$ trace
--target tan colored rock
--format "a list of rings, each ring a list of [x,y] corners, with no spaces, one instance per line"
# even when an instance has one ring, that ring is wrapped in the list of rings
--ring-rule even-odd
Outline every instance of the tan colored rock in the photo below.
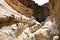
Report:
[[[51,38],[50,36],[52,35],[53,32],[55,33],[55,31],[54,31],[54,27],[52,27],[54,25],[55,21],[54,22],[51,22],[51,20],[50,19],[48,21],[46,21],[46,23],[42,27],[41,24],[35,20],[32,16],[29,15],[27,15],[31,17],[27,17],[27,16],[21,14],[22,11],[23,13],[27,12],[25,10],[23,10],[25,7],[22,4],[19,3],[18,0],[15,0],[15,1],[14,0],[0,0],[0,8],[1,10],[0,10],[0,34],[1,36],[0,36],[0,40],[47,40],[47,38],[49,38],[50,37]],[[51,27],[53,28],[52,30],[49,30],[49,32],[46,31],[51,28]],[[16,5],[19,4],[18,6],[20,6],[18,9]],[[15,6],[16,8],[16,10],[13,7]],[[20,7],[21,7],[21,8],[23,11],[20,10]],[[51,31],[53,30],[53,32],[51,33]],[[22,8],[22,6],[24,7]],[[19,13],[18,11],[20,11]],[[9,4],[11,4],[9,5]],[[50,35],[50,34],[52,34]],[[9,3],[8,3],[9,2]],[[15,3],[16,2],[16,3]],[[13,3],[14,3],[14,4]],[[27,9],[28,10],[28,9]],[[24,12],[23,12],[24,11]],[[46,37],[47,36],[47,37]],[[48,36],[49,36],[49,37]],[[4,38],[4,39],[3,39]]]
[[[57,34],[60,38],[60,8],[59,10],[60,6],[60,1],[59,3],[60,0],[49,0],[50,2],[50,11],[51,19],[54,18],[55,18],[56,22],[56,25],[59,32],[59,35]]]
[[[53,39],[54,40],[58,40],[60,38],[58,36],[54,36]]]
[[[36,40],[48,40],[42,35],[44,34],[37,34],[39,35],[35,35]]]
[[[32,30],[34,28],[35,31],[37,31],[38,30],[38,28],[40,28],[41,24],[34,19],[32,18],[27,17],[19,13],[15,10],[11,6],[7,4],[5,0],[0,0],[0,9],[2,10],[0,11],[1,15],[0,15],[0,19],[1,21],[0,21],[0,40],[18,40],[17,38],[19,37],[19,40],[25,40],[26,39],[27,40],[29,39],[30,40],[36,39],[34,38],[32,39],[33,36],[34,36],[35,34],[33,35],[33,33],[31,33],[31,30],[28,30],[29,29],[32,27]],[[28,35],[27,36],[25,36],[26,35],[25,31],[27,32]],[[20,39],[20,36],[22,38],[25,37],[25,39]],[[37,29],[36,29],[36,26],[38,27]],[[23,34],[24,32],[25,34]],[[28,36],[30,36],[29,38]],[[35,26],[35,25],[37,25]],[[34,27],[33,27],[34,26]],[[39,26],[39,27],[38,27]],[[28,29],[27,28],[28,28]],[[36,30],[35,30],[36,29]],[[26,30],[27,30],[27,31]],[[30,35],[31,34],[31,35]],[[32,35],[33,35],[33,36]]]
[[[0,32],[0,40],[14,40],[16,39],[11,36],[9,35],[6,34],[8,33]]]
[[[9,5],[17,11],[24,15],[28,16],[32,16],[33,13],[31,9],[29,9],[18,1],[19,0],[12,0],[14,1],[9,0],[5,0]]]

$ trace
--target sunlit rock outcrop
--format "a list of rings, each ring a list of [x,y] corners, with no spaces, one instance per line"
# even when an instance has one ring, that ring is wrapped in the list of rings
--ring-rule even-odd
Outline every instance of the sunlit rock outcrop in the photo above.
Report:
[[[18,12],[18,10],[17,10],[18,8],[16,10],[14,8],[12,8],[12,6],[9,6],[8,1],[11,4],[12,2],[10,0],[6,0],[6,1],[5,0],[0,0],[0,8],[1,10],[0,10],[0,13],[1,15],[0,15],[0,40],[28,40],[29,39],[29,40],[32,40],[35,39],[35,36],[34,36],[35,34],[32,33],[36,32],[39,28],[41,28],[41,24],[35,20],[32,16],[30,17],[29,15],[28,17],[26,15],[22,15],[21,12]],[[42,33],[43,38],[45,38]],[[26,30],[26,33],[25,33]],[[20,7],[22,7],[20,6]],[[39,33],[39,34],[41,34]],[[11,3],[10,2],[11,2]],[[24,7],[24,6],[23,6]],[[28,10],[28,9],[27,9]],[[27,12],[27,11],[26,11]],[[37,34],[38,35],[38,34]],[[34,37],[34,38],[33,38]],[[20,39],[21,38],[21,39]]]
[[[44,25],[42,25],[42,24],[35,20],[35,18],[33,17],[32,13],[33,14],[33,12],[31,11],[31,9],[28,8],[19,2],[18,0],[0,0],[0,8],[1,10],[0,10],[0,40],[50,40],[50,39],[54,39],[52,37],[56,38],[54,37],[56,33],[57,36],[58,32],[55,26],[54,26],[55,25],[55,20],[52,23],[50,17],[47,18],[46,21],[44,22]],[[52,29],[50,29],[51,27]],[[29,10],[29,11],[26,10]],[[16,4],[15,4],[16,3]],[[29,12],[30,11],[30,12]],[[28,12],[28,13],[27,12]],[[28,15],[29,14],[29,15]],[[53,26],[53,27],[52,26]],[[55,31],[56,30],[56,31]]]

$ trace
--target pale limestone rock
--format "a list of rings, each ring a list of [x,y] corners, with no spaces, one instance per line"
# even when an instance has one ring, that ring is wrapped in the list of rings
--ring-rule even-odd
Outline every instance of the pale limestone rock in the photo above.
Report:
[[[53,39],[54,40],[58,40],[60,38],[58,36],[54,36]]]
[[[54,26],[54,22],[52,22],[49,20],[45,23],[43,27],[42,27],[40,23],[38,22],[33,18],[32,19],[32,15],[31,17],[26,17],[28,16],[23,15],[20,13],[19,13],[10,6],[7,4],[5,0],[0,0],[0,10],[1,8],[0,13],[0,36],[1,34],[0,39],[1,40],[47,40],[48,37],[46,39],[46,36],[48,36],[50,37],[48,34],[47,30],[51,27],[52,27],[53,24]],[[3,38],[4,38],[5,39],[3,39]]]
[[[1,15],[0,15],[0,26],[1,28],[0,28],[0,35],[2,35],[0,36],[0,40],[25,40],[26,39],[26,40],[33,40],[34,39],[35,40],[35,36],[34,36],[35,34],[33,35],[33,33],[32,34],[30,28],[32,28],[32,29],[35,28],[34,31],[35,31],[41,27],[41,24],[35,20],[34,18],[30,18],[23,15],[22,15],[15,10],[13,8],[7,4],[5,0],[0,0],[0,8],[1,10],[0,10],[0,13]],[[26,33],[24,34],[25,31],[27,32],[27,34]],[[22,38],[24,37],[25,39]],[[32,39],[33,36],[34,38]],[[19,39],[18,39],[19,36]],[[35,25],[37,25],[35,26]],[[29,35],[27,36],[27,35]],[[30,36],[28,37],[28,36]],[[37,26],[37,27],[36,27]],[[35,27],[36,27],[36,28]],[[38,28],[37,28],[38,27]],[[37,29],[36,28],[37,28]],[[36,29],[36,30],[35,30]],[[26,31],[27,30],[27,31]],[[4,38],[4,39],[3,39]],[[21,38],[21,39],[20,39]]]

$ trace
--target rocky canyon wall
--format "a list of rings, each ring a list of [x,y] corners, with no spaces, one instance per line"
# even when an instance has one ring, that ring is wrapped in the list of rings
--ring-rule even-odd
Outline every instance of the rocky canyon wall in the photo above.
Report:
[[[31,7],[30,6],[28,7],[23,4],[24,2],[23,3],[20,3],[20,1],[19,0],[0,0],[0,8],[1,10],[0,10],[0,40],[55,40],[59,38],[56,34],[59,32],[57,31],[56,27],[55,27],[56,25],[55,25],[55,20],[52,22],[50,17],[47,17],[46,21],[44,23],[43,25],[37,21],[35,19],[34,17],[36,17],[36,19],[39,18],[40,19],[39,21],[41,20],[40,18],[42,17],[42,18],[45,18],[46,17],[46,15],[44,15],[44,11],[46,13],[48,11],[47,8],[39,6],[33,2],[31,2],[34,3],[34,6]],[[43,12],[41,14],[39,14],[40,12]],[[25,1],[25,0],[23,0],[23,1]],[[37,10],[39,10],[37,11]],[[36,12],[38,12],[36,13]],[[33,16],[35,16],[33,17]],[[21,0],[22,1],[22,0]],[[29,2],[30,3],[30,2]],[[30,5],[30,4],[29,5]],[[32,5],[32,4],[31,4]],[[46,9],[46,10],[45,9]],[[34,13],[35,12],[35,13]],[[35,14],[36,13],[36,14]],[[38,13],[38,14],[37,13]]]
[[[33,15],[37,21],[41,22],[45,20],[49,15],[49,8],[47,7],[43,7],[38,5],[38,4],[31,0],[19,0],[20,4],[21,3],[27,7],[33,10]]]

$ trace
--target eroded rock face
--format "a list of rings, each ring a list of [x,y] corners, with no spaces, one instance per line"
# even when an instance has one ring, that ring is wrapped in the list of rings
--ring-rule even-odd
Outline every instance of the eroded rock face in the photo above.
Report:
[[[23,15],[31,17],[29,16],[32,16],[33,13],[31,9],[28,8],[22,4],[17,0],[16,1],[14,0],[5,0],[10,6]]]
[[[60,0],[49,0],[50,2],[50,14],[52,18],[53,16],[56,20],[56,24],[59,31],[59,36],[60,38],[60,8],[59,10],[60,6],[60,1],[59,3]],[[59,39],[59,40],[60,40],[60,39]]]
[[[38,4],[31,0],[19,0],[20,4],[21,3],[27,7],[33,10],[33,16],[34,16],[36,20],[40,22],[45,21],[45,20],[49,15],[49,9],[46,7],[42,7],[38,5]]]
[[[8,0],[4,1],[6,0],[0,0],[0,10],[1,8],[0,13],[0,40],[35,40],[35,34],[37,35],[40,34],[40,33],[37,34],[35,33],[40,27],[41,29],[41,24],[38,22],[33,18],[30,18],[33,16],[29,17],[28,17],[24,15],[23,15],[14,9],[13,10],[12,6],[10,6],[7,2],[7,1],[10,2],[12,1]],[[42,37],[45,38],[43,35],[42,33]],[[21,6],[20,5],[20,7],[21,7]],[[39,37],[39,36],[38,35],[38,37]],[[38,40],[38,39],[37,38],[37,40]],[[46,40],[47,40],[47,39],[46,38]]]
[[[51,22],[51,20],[49,19],[48,20],[46,19],[47,21],[44,24],[43,26],[41,24],[34,19],[34,17],[31,16],[24,15],[21,12],[24,12],[24,11],[21,11],[21,9],[23,10],[23,9],[28,10],[28,8],[26,7],[27,9],[25,9],[25,7],[24,6],[22,6],[22,4],[19,4],[20,5],[20,7],[24,7],[20,9],[17,8],[17,9],[14,9],[14,6],[17,7],[17,6],[15,6],[15,5],[17,5],[17,4],[13,4],[13,3],[18,2],[17,0],[12,0],[12,3],[11,0],[0,0],[0,8],[1,10],[0,10],[0,40],[50,40],[50,38],[52,38],[54,36],[53,34],[56,33],[57,34],[57,31],[55,31],[56,29],[54,25],[55,25],[55,21],[54,22]],[[20,11],[19,13],[18,11]],[[52,30],[50,28],[52,28]],[[12,6],[12,5],[14,5]],[[29,12],[27,11],[27,12]],[[52,31],[52,30],[54,30]],[[12,4],[12,5],[11,4]],[[26,11],[25,11],[26,12]],[[50,17],[49,17],[50,18]],[[53,26],[53,27],[52,26]],[[55,30],[54,29],[55,29]],[[53,36],[52,35],[53,35]],[[51,37],[52,36],[52,37]]]
[[[48,2],[43,5],[40,5],[43,7],[47,7],[49,10],[49,5],[50,7],[49,2]]]

